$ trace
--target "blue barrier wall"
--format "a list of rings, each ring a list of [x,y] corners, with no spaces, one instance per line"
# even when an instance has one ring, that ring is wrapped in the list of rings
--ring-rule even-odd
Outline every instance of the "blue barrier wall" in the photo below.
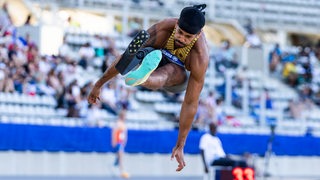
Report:
[[[53,152],[57,151],[76,152],[112,152],[111,141],[111,128],[105,128],[71,127],[41,126],[31,125],[0,124],[0,150],[5,151],[9,150],[22,151],[28,150],[35,151],[49,151]],[[141,130],[129,130],[128,135],[128,143],[125,150],[129,153],[170,153],[175,143],[178,133],[176,130],[169,131]],[[273,150],[276,155],[287,155],[320,156],[320,138],[310,137],[275,136],[273,144]],[[262,156],[267,148],[269,136],[263,135],[224,134],[218,134],[222,142],[226,153],[231,154],[242,154],[246,152],[256,153]],[[204,132],[191,131],[188,137],[184,153],[195,154],[199,153],[198,145],[201,136]]]

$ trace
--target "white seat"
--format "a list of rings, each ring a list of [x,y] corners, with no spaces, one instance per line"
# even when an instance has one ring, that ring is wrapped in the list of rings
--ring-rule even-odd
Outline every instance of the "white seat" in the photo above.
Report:
[[[172,103],[163,102],[159,103],[156,103],[155,102],[154,107],[157,112],[164,113],[177,113],[179,112],[181,108],[181,104],[179,103]]]
[[[3,123],[10,123],[11,121],[11,120],[8,116],[4,115],[1,115],[0,117],[0,121]]]
[[[2,114],[6,113],[6,105],[2,103],[0,103],[0,114]]]
[[[14,114],[15,113],[14,110],[14,106],[10,104],[6,106],[5,109],[5,113],[8,114]]]
[[[164,101],[165,99],[161,92],[157,92],[149,91],[151,92],[145,91],[138,91],[136,94],[137,101],[138,100],[145,102],[155,102]]]
[[[0,103],[5,103],[5,93],[1,92],[0,93]]]
[[[27,115],[31,116],[35,116],[36,115],[35,112],[36,112],[35,108],[36,110],[35,106],[31,105],[28,105],[23,108],[25,108],[25,112],[23,112]]]
[[[13,93],[12,95],[11,93],[10,102],[12,103],[16,103],[14,104],[20,103],[20,95],[17,93]]]
[[[27,95],[21,94],[20,97],[20,103],[23,104],[29,104],[30,102],[27,97]]]
[[[16,104],[16,105],[11,106],[13,107],[13,114],[17,115],[21,115],[22,111],[21,110],[21,106]]]

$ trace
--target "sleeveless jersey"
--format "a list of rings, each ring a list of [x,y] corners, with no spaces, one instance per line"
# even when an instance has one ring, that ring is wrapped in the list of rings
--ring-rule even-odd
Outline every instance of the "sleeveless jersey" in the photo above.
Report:
[[[195,43],[198,39],[198,37],[194,38],[191,43],[184,47],[176,49],[174,49],[174,37],[176,30],[176,28],[174,28],[174,29],[166,44],[165,49],[169,51],[169,52],[177,57],[184,63],[186,58],[190,52]]]

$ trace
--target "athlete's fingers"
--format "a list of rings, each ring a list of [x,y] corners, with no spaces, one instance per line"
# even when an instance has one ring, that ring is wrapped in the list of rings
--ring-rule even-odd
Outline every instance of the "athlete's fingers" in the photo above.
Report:
[[[171,160],[173,160],[175,156],[175,152],[174,149],[171,155]]]
[[[177,167],[176,171],[180,171],[184,168],[185,164],[184,160],[182,155],[176,154],[175,157],[178,163],[178,169]]]

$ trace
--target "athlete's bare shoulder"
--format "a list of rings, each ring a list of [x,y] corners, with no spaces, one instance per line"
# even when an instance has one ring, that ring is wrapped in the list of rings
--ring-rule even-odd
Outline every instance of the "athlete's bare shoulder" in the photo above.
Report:
[[[170,36],[176,24],[178,19],[176,18],[168,18],[158,22],[153,25],[148,29],[148,33],[150,34],[150,38],[146,44],[145,46],[150,46],[156,48],[163,48],[165,44]]]
[[[186,59],[186,67],[189,71],[190,70],[193,68],[197,67],[201,69],[204,68],[206,68],[209,62],[209,51],[207,42],[204,32],[201,32],[201,33],[197,41],[192,49],[191,48],[190,54]]]
[[[202,57],[209,57],[209,49],[206,37],[205,38],[205,33],[202,31],[200,36],[196,44],[195,43],[195,48],[196,52],[202,55]],[[207,59],[209,58],[204,58]]]

